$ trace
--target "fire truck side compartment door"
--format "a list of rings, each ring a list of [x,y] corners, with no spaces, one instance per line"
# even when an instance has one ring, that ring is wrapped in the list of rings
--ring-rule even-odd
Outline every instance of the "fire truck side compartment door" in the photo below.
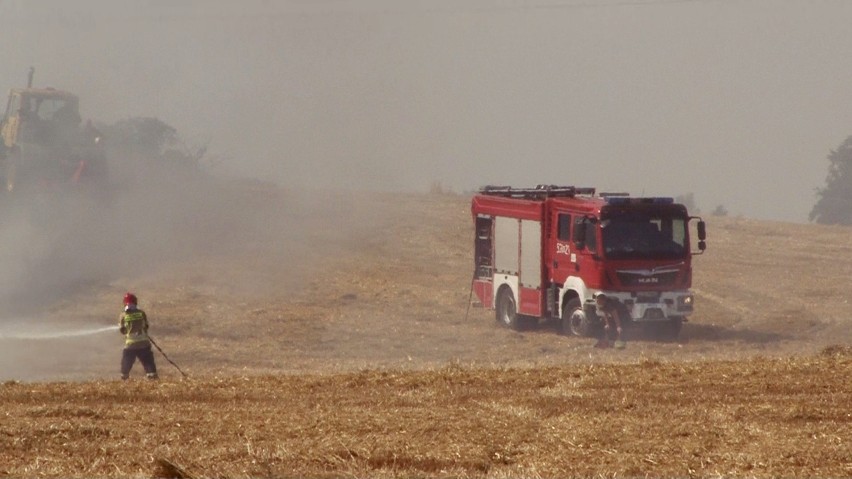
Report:
[[[529,220],[521,220],[521,276],[520,280],[521,286],[529,288],[539,288],[541,285],[541,267],[542,257],[541,253],[542,241],[541,239],[542,235],[541,222]]]
[[[519,220],[517,219],[497,216],[495,219],[495,249],[494,254],[495,272],[498,273],[517,275],[519,268],[519,251],[520,247],[519,226]]]
[[[486,278],[491,279],[493,275],[493,217],[485,215],[477,215],[475,222],[475,245],[474,252],[476,276],[480,278]]]

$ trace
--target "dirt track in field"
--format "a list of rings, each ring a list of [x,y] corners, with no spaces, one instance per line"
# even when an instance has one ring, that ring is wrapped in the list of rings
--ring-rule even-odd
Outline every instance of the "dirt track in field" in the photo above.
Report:
[[[623,351],[593,349],[591,340],[559,336],[551,323],[521,334],[497,327],[491,312],[473,308],[466,317],[471,270],[469,198],[452,195],[293,194],[262,185],[227,188],[216,199],[230,210],[201,209],[185,228],[199,237],[190,253],[85,284],[16,320],[29,324],[37,320],[55,334],[108,326],[117,316],[123,291],[134,289],[152,321],[152,333],[162,348],[192,379],[187,381],[159,355],[157,359],[163,379],[155,386],[141,380],[138,364],[129,384],[116,380],[122,338],[112,331],[55,340],[8,328],[0,333],[0,362],[6,382],[0,389],[6,417],[0,427],[0,473],[17,476],[153,476],[167,469],[165,460],[184,466],[191,475],[223,477],[305,475],[506,477],[629,476],[852,476],[852,406],[849,382],[852,308],[848,301],[852,260],[851,229],[708,217],[709,251],[695,262],[696,311],[676,344],[634,337]]]

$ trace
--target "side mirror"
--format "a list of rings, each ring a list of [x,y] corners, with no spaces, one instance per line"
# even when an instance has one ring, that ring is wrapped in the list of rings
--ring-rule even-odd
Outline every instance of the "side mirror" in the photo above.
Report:
[[[690,220],[694,219],[698,220],[696,225],[697,229],[698,239],[698,245],[699,253],[691,253],[694,254],[699,254],[703,253],[706,249],[707,245],[706,244],[706,225],[704,221],[699,217],[689,217]]]

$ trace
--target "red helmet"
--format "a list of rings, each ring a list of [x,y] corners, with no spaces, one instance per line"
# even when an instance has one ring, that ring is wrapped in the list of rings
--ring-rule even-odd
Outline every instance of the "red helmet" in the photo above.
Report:
[[[124,303],[125,305],[132,304],[137,304],[137,299],[135,295],[133,293],[127,292],[124,296]]]

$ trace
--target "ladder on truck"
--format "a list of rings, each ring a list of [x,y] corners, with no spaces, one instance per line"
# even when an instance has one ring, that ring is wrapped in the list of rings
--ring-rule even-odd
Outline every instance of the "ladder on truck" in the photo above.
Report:
[[[592,187],[559,186],[555,185],[538,185],[533,188],[514,188],[510,186],[501,186],[490,185],[480,188],[479,193],[485,195],[513,198],[534,199],[540,199],[552,197],[574,197],[578,195],[589,196],[594,196],[596,189]]]

